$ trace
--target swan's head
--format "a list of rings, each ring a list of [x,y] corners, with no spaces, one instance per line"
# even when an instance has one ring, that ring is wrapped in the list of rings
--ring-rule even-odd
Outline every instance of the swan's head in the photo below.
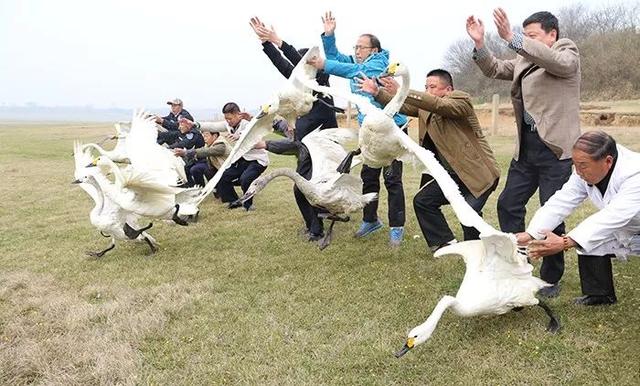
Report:
[[[429,339],[434,329],[430,329],[424,324],[412,329],[409,333],[405,344],[403,348],[394,355],[399,358],[406,354],[410,350],[414,348],[414,347],[423,343]]]
[[[409,74],[408,69],[406,66],[399,62],[395,62],[390,64],[389,65],[385,71],[385,72],[378,76],[381,77],[391,76],[393,77],[400,76],[404,76]]]
[[[96,157],[88,164],[84,167],[90,168],[91,167],[97,167],[99,163],[99,159],[102,157]]]
[[[77,178],[70,183],[72,184],[76,184],[87,183],[89,180],[89,175],[85,174],[76,173],[75,177]]]
[[[270,104],[266,104],[262,105],[258,114],[258,115],[254,118],[259,119],[271,113],[276,109],[278,108],[277,103],[274,103]]]
[[[267,176],[262,176],[253,181],[248,188],[244,195],[240,197],[238,201],[243,203],[251,198],[265,188],[268,182]]]

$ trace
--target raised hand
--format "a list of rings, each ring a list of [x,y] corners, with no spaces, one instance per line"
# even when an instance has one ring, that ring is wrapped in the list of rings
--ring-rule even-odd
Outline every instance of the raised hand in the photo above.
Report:
[[[250,20],[250,25],[258,37],[261,41],[261,42],[265,42],[269,39],[261,33],[260,28],[264,27],[264,23],[260,21],[261,20],[257,17],[252,17]]]
[[[357,84],[359,90],[375,96],[379,93],[379,88],[374,78],[367,77],[364,73],[360,73],[360,76],[354,78]]]
[[[392,77],[384,77],[379,79],[380,83],[382,83],[382,86],[384,90],[388,93],[392,95],[396,94],[400,86],[398,82]]]
[[[510,24],[506,12],[502,8],[498,8],[493,11],[494,22],[496,26],[499,36],[507,42],[511,42],[513,35]]]
[[[256,17],[252,18],[250,23],[256,34],[261,40],[263,42],[268,41],[274,44],[280,48],[282,45],[282,40],[277,34],[273,26],[273,25],[269,28],[261,21]]]
[[[324,26],[324,32],[325,36],[329,36],[333,35],[336,28],[336,24],[335,19],[332,14],[331,11],[325,13],[325,15],[322,19]]]
[[[479,19],[477,19],[472,15],[467,18],[466,23],[466,29],[468,34],[474,42],[477,49],[483,48],[484,44],[484,35],[485,31],[483,22]]]

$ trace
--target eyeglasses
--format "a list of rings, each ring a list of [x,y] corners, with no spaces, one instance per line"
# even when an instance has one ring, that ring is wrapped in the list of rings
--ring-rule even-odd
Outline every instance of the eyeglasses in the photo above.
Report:
[[[374,47],[367,46],[363,46],[357,45],[353,47],[354,51],[356,51],[364,49],[371,49]]]

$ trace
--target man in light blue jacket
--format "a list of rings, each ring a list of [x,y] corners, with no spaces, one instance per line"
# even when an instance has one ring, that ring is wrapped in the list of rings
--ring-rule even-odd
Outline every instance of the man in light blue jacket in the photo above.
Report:
[[[332,13],[328,11],[322,19],[324,24],[324,31],[322,38],[326,59],[320,58],[313,58],[308,62],[328,74],[350,79],[351,92],[366,97],[374,105],[382,108],[379,102],[375,101],[373,96],[360,90],[355,79],[363,74],[370,78],[375,77],[384,72],[389,64],[389,54],[387,50],[382,50],[379,39],[373,34],[364,34],[359,37],[354,48],[354,55],[345,55],[339,52],[336,46],[334,32],[336,27],[336,23]],[[390,230],[390,242],[392,246],[399,246],[403,240],[405,217],[405,203],[402,179],[402,161],[395,160],[383,173],[385,185],[388,192],[389,209],[388,214]],[[363,222],[354,236],[360,238],[380,229],[383,225],[377,215],[378,200],[366,205],[363,210]],[[361,175],[363,182],[363,193],[379,193],[381,168],[373,168],[363,165]],[[398,126],[402,126],[408,121],[404,115],[396,114],[393,118]],[[361,125],[364,116],[358,111],[358,120]]]

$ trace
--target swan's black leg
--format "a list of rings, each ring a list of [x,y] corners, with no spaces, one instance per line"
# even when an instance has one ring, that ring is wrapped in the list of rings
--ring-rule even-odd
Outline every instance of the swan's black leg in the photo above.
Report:
[[[88,255],[92,257],[99,258],[100,258],[109,251],[115,248],[115,244],[112,240],[112,242],[109,247],[103,250],[98,252],[88,251],[87,254]]]
[[[561,326],[557,317],[553,312],[548,306],[547,304],[541,301],[538,305],[542,308],[544,309],[545,313],[549,316],[550,320],[547,329],[548,332],[555,333],[559,331],[561,327]]]
[[[153,223],[149,223],[147,226],[137,230],[128,225],[128,223],[124,223],[123,230],[125,234],[129,239],[134,240],[143,232],[149,229],[153,226]]]
[[[322,250],[326,248],[331,242],[332,238],[332,232],[334,225],[336,221],[332,220],[326,233],[325,232],[325,236],[318,241],[318,245],[320,250]]]
[[[156,253],[158,249],[157,248],[151,241],[148,237],[144,237],[145,242],[149,245],[151,252],[150,250],[150,254],[154,254]]]

